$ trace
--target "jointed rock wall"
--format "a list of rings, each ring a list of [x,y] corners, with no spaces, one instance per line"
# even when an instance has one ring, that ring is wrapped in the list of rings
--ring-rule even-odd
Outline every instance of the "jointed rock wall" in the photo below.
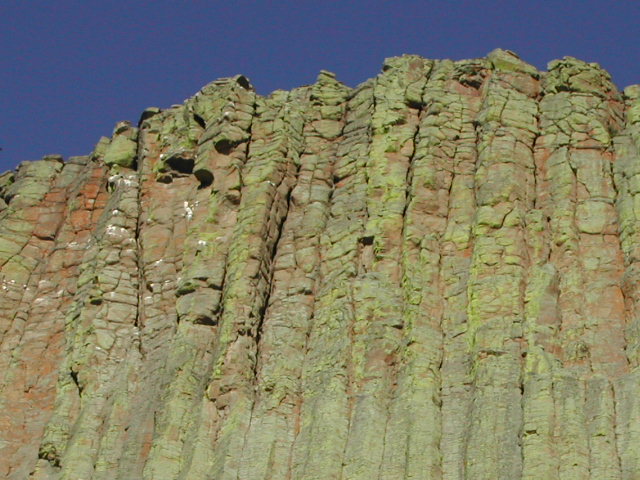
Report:
[[[138,128],[118,123],[111,139],[102,139],[91,156],[26,162],[0,178],[0,477],[11,479],[222,479],[246,480],[547,479],[638,480],[640,469],[640,87],[619,92],[599,66],[568,58],[553,63],[542,73],[507,51],[496,50],[483,59],[454,61],[405,56],[387,60],[380,75],[351,90],[323,71],[314,85],[258,97],[244,76],[214,81],[180,106],[144,111]]]

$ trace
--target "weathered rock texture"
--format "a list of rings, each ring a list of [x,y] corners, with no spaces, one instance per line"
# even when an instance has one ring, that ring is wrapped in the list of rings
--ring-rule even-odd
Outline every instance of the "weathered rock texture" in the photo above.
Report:
[[[509,52],[498,50],[479,60],[433,61],[410,55],[387,60],[380,75],[351,90],[323,71],[315,84],[261,98],[243,76],[215,81],[178,107],[145,110],[137,128],[118,123],[111,139],[102,138],[92,156],[26,162],[0,178],[0,349],[0,477],[10,479],[198,479],[243,480],[550,479],[637,480],[640,474],[640,87],[628,87],[622,95],[600,67],[567,57],[541,73]]]

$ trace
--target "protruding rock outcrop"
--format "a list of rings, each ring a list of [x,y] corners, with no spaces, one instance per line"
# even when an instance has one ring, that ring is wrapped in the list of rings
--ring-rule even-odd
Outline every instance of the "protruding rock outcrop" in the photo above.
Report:
[[[640,88],[633,86],[620,93],[602,68],[569,57],[551,63],[543,73],[507,51],[496,50],[483,59],[454,61],[405,56],[387,60],[380,75],[351,90],[323,70],[315,84],[261,98],[243,75],[215,81],[178,107],[146,109],[137,128],[124,121],[86,157],[47,157],[0,176],[0,477],[11,479],[240,479],[447,480],[590,479],[635,480],[640,475]]]

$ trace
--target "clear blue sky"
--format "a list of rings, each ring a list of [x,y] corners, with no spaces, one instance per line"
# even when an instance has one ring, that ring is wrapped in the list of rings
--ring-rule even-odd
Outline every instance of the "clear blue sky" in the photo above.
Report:
[[[611,73],[618,87],[640,82],[640,0],[444,1],[345,1],[247,1],[243,0],[211,1],[182,0],[76,1],[1,0],[0,11],[0,170],[12,168],[21,161],[35,159],[52,152],[69,156],[89,153],[101,135],[109,135],[115,122],[126,119],[136,123],[143,108],[150,106],[168,107],[196,93],[205,84],[216,78],[241,73],[247,75],[260,93],[312,83],[320,69],[335,71],[342,82],[353,86],[378,73],[384,58],[410,52],[429,58],[479,58],[497,47],[514,50],[525,60],[544,70],[548,61],[567,55],[599,63]]]

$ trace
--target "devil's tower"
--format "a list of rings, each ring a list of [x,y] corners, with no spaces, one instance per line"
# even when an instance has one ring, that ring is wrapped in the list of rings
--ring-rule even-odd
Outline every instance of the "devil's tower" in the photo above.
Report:
[[[550,63],[548,72],[540,72],[508,51],[496,50],[483,59],[454,61],[405,56],[387,60],[380,75],[351,90],[323,71],[315,84],[261,98],[243,76],[215,81],[178,107],[145,110],[137,127],[122,122],[89,156],[26,162],[0,177],[0,477],[13,480],[144,479],[171,480],[494,480],[549,479],[638,480],[640,469],[640,87],[618,92],[606,71],[570,57]]]

